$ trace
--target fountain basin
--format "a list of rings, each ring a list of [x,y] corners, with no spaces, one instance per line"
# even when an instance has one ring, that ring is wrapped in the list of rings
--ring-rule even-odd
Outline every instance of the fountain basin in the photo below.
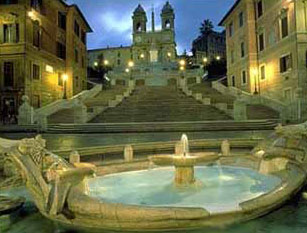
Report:
[[[155,207],[167,207],[200,208],[207,210],[210,214],[217,213],[241,210],[239,204],[245,201],[253,199],[271,191],[282,184],[281,179],[275,176],[269,175],[263,175],[251,169],[246,168],[223,166],[197,166],[195,169],[195,178],[204,184],[196,190],[190,188],[181,190],[176,189],[173,185],[174,171],[174,167],[167,167],[114,174],[89,180],[90,191],[89,196],[96,198],[103,202],[124,204],[125,205],[135,205]]]

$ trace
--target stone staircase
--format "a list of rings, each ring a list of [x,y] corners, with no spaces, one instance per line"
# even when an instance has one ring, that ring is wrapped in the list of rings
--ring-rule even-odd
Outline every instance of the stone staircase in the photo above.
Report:
[[[110,100],[114,100],[116,97],[116,95],[120,95],[125,91],[126,87],[122,86],[114,86],[112,88],[100,91],[97,95],[84,101],[85,106],[89,109],[96,107],[107,107]],[[74,115],[77,114],[73,108],[68,108],[70,109],[63,109],[49,116],[48,117],[48,122],[49,124],[68,123],[74,123]]]
[[[107,110],[92,120],[91,123],[121,123],[144,122],[176,122],[199,121],[231,120],[231,118],[221,111],[212,106],[207,106],[200,103],[193,98],[187,96],[175,87],[167,86],[144,86],[136,88],[133,95],[126,99],[119,105],[115,108]]]
[[[201,93],[203,98],[209,98],[211,99],[211,103],[212,105],[222,103],[226,103],[228,109],[233,109],[233,106],[236,99],[235,97],[229,94],[223,94],[216,90],[217,89],[212,88],[211,82],[203,82],[205,83],[195,84],[190,86],[189,89],[190,90],[194,93]],[[247,105],[247,119],[250,120],[271,119],[278,119],[280,118],[280,114],[278,112],[271,108],[263,105],[257,104],[249,104],[251,105]]]

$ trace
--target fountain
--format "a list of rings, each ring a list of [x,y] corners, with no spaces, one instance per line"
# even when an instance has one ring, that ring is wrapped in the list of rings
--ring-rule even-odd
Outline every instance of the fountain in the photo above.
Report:
[[[109,174],[93,178],[94,172],[92,166],[76,163],[72,164],[45,149],[45,141],[40,137],[12,142],[5,149],[5,153],[19,170],[26,181],[26,187],[42,215],[57,223],[77,229],[131,231],[155,231],[184,230],[233,224],[242,221],[246,221],[264,215],[280,206],[296,193],[305,184],[307,169],[307,123],[296,126],[280,127],[276,129],[276,136],[272,141],[268,140],[258,146],[248,155],[237,155],[232,153],[225,156],[218,157],[215,153],[190,153],[187,135],[183,135],[179,143],[180,147],[175,155],[161,155],[153,156],[146,162],[147,166],[135,163],[133,168],[127,172],[122,172],[121,168],[109,168]],[[220,165],[214,166],[205,164],[217,160]],[[134,162],[129,160],[121,165],[129,167]],[[197,189],[192,188],[199,182],[205,183]],[[151,162],[162,167],[150,168]],[[228,179],[223,179],[219,174],[223,174]],[[182,190],[176,187],[184,187]]]
[[[215,153],[202,153],[201,155],[197,155],[191,156],[189,152],[189,146],[187,134],[183,134],[180,142],[179,146],[181,146],[181,154],[171,155],[152,156],[148,159],[154,164],[162,166],[169,166],[173,165],[175,168],[175,178],[174,182],[177,187],[188,187],[195,184],[199,184],[199,182],[196,182],[194,175],[194,169],[195,165],[202,163],[218,160],[218,155]]]

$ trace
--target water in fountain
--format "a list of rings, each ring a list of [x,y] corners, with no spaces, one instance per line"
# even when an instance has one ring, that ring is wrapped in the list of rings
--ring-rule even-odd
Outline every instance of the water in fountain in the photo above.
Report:
[[[189,151],[189,147],[188,138],[186,134],[183,134],[181,138],[181,141],[183,153],[182,156],[185,157],[188,155]]]

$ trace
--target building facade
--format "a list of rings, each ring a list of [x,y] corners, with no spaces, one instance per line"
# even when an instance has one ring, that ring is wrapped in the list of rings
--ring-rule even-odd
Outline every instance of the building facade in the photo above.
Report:
[[[193,41],[192,47],[193,55],[197,64],[202,64],[205,62],[203,61],[209,62],[217,58],[221,59],[225,59],[226,57],[226,38],[225,31],[221,32],[212,31],[198,37],[198,38]]]
[[[89,67],[94,68],[98,65],[105,65],[109,66],[113,69],[108,75],[114,82],[125,83],[130,78],[134,78],[139,85],[167,85],[168,82],[175,82],[175,80],[178,76],[178,62],[175,38],[175,13],[173,8],[167,0],[160,13],[161,21],[161,30],[156,30],[155,19],[155,14],[153,10],[151,15],[152,19],[151,31],[147,27],[148,18],[144,8],[139,4],[134,11],[132,17],[132,42],[131,46],[123,47],[97,49],[88,51],[89,63]],[[123,78],[127,80],[122,80]]]
[[[226,27],[227,60],[228,76],[228,84],[249,92],[256,94],[265,95],[272,98],[297,107],[297,114],[299,119],[306,114],[304,103],[307,97],[307,4],[305,0],[237,0],[226,16],[222,20],[220,25]]]
[[[0,105],[1,111],[5,104],[9,104],[16,114],[23,95],[28,95],[32,106],[36,108],[43,106],[63,97],[65,89],[68,98],[80,92],[86,87],[87,73],[87,56],[86,39],[87,33],[92,30],[79,9],[76,5],[69,5],[61,0],[0,0]]]

